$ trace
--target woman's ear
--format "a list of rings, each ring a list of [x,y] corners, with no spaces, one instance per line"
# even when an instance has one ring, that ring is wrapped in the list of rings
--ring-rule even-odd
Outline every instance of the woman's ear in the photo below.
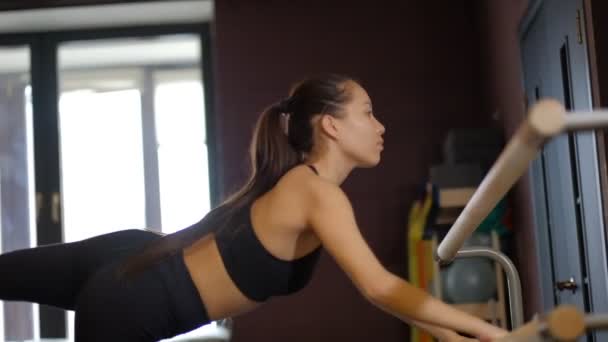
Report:
[[[339,134],[338,124],[336,118],[335,118],[331,115],[326,115],[326,114],[321,116],[319,125],[320,123],[321,132],[329,137],[334,140],[338,138]]]

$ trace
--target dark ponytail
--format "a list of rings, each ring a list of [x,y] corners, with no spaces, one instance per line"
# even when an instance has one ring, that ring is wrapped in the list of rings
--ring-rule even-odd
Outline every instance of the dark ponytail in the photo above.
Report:
[[[250,149],[252,175],[248,183],[253,187],[257,187],[261,192],[255,191],[260,195],[268,190],[290,169],[300,162],[300,155],[290,144],[287,136],[288,128],[286,125],[291,118],[289,111],[288,101],[284,100],[268,108],[263,112],[258,121],[254,132],[253,139]]]
[[[323,113],[338,116],[341,112],[340,106],[349,100],[349,95],[346,89],[346,84],[352,78],[336,75],[329,75],[321,77],[308,79],[295,86],[289,98],[274,104],[263,111],[257,122],[250,147],[251,175],[243,187],[221,204],[212,210],[200,221],[186,228],[158,239],[150,243],[139,253],[127,259],[117,270],[118,276],[127,276],[135,274],[165,257],[176,253],[189,246],[207,234],[234,227],[233,221],[244,208],[248,208],[257,198],[271,189],[285,173],[301,162],[303,156],[311,151],[313,144],[313,131],[311,121],[313,116]]]

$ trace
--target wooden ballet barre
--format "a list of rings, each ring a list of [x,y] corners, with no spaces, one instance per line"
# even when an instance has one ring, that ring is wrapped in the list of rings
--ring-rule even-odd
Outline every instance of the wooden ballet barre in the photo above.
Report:
[[[608,126],[608,110],[599,110],[592,112],[572,112],[565,116],[565,129],[568,131],[584,130],[591,129]]]
[[[601,329],[608,330],[608,314],[603,313],[605,314],[597,314],[587,315],[585,318],[585,325],[587,329]]]
[[[508,335],[495,341],[498,342],[530,342],[553,341],[559,342],[574,341],[579,337],[583,335],[586,329],[585,315],[575,307],[570,305],[562,305],[551,311],[546,317],[533,320],[522,326]]]
[[[528,168],[529,164],[536,156],[542,145],[549,139],[565,131],[571,131],[604,127],[608,126],[608,111],[604,110],[587,113],[581,112],[568,114],[560,102],[550,99],[539,100],[531,109],[527,117],[521,124],[483,180],[438,247],[435,256],[438,262],[442,264],[450,263],[465,241],[494,208],[507,192]]]

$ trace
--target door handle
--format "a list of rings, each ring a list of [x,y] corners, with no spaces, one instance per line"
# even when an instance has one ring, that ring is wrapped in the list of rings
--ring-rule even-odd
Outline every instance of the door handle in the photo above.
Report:
[[[561,291],[567,290],[571,290],[574,293],[578,287],[578,285],[575,281],[573,277],[565,281],[562,281],[556,282],[556,288]]]

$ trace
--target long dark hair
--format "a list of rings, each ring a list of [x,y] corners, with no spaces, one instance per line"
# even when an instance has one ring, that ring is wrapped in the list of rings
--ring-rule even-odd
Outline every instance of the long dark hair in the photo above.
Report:
[[[277,102],[265,109],[258,119],[250,146],[251,174],[244,186],[221,204],[213,209],[200,221],[186,228],[153,241],[146,246],[142,251],[127,259],[116,272],[121,276],[131,275],[141,271],[150,265],[189,246],[207,234],[234,227],[233,220],[242,209],[249,207],[254,200],[272,188],[287,171],[301,163],[305,155],[311,152],[313,145],[313,137],[312,118],[318,114],[342,116],[342,106],[350,100],[350,94],[346,84],[354,79],[340,75],[330,74],[311,78],[299,82],[293,87],[288,98]]]

